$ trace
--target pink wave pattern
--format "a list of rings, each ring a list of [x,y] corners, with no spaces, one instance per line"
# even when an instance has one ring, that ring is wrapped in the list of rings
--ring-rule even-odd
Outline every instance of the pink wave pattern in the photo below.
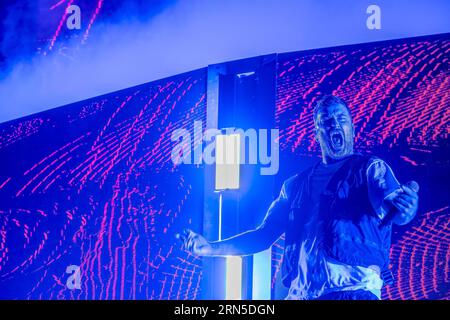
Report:
[[[175,166],[171,160],[172,131],[181,127],[193,131],[193,121],[206,121],[205,71],[201,70],[99,97],[10,122],[1,125],[0,152],[0,199],[0,298],[27,299],[196,299],[200,295],[201,259],[183,251],[174,236],[183,227],[201,228],[200,216],[203,180],[202,167]],[[70,290],[67,286],[68,276],[65,269],[70,265],[78,265],[80,269],[81,289]]]

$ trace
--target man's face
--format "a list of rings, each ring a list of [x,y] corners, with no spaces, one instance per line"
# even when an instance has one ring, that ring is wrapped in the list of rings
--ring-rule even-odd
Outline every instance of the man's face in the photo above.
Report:
[[[322,108],[317,115],[315,124],[316,128],[316,137],[321,147],[323,156],[335,159],[339,159],[347,156],[353,154],[353,146],[354,130],[351,117],[346,107],[341,104],[334,104],[324,108]]]

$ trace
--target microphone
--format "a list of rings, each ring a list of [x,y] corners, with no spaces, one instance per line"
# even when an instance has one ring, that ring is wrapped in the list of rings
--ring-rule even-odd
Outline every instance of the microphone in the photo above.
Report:
[[[418,183],[416,181],[412,180],[412,181],[407,182],[405,185],[411,189],[416,193],[420,192],[419,191],[419,187],[420,188]]]
[[[382,221],[380,225],[380,227],[386,226],[388,224],[394,219],[395,214],[394,210],[392,210],[388,212],[388,213]],[[405,182],[405,186],[411,189],[413,192],[418,193],[420,188],[418,183],[416,181],[412,180],[406,183]]]

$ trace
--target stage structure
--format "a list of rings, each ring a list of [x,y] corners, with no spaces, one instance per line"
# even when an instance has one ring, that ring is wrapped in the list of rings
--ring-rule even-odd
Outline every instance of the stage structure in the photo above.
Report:
[[[319,147],[313,138],[312,108],[322,94],[335,94],[347,101],[353,114],[356,132],[355,149],[363,153],[377,155],[389,163],[400,181],[417,180],[421,187],[418,217],[406,227],[394,227],[391,263],[397,281],[383,289],[383,299],[450,299],[450,185],[450,139],[450,80],[449,71],[450,35],[438,35],[270,55],[223,63],[112,93],[4,123],[0,127],[0,299],[283,299],[286,291],[279,282],[283,242],[283,236],[268,250],[257,255],[238,258],[198,258],[182,249],[174,235],[186,227],[202,233],[210,240],[222,239],[258,226],[285,179],[312,164],[319,156]],[[226,135],[226,128],[279,129],[280,168],[276,175],[261,175],[262,164],[243,164],[233,167],[240,172],[231,185],[217,183],[223,169],[206,163],[174,164],[171,155],[175,143],[171,137],[176,129],[186,129],[192,138],[190,150],[194,150],[205,131],[213,128],[222,130],[222,147],[237,140]],[[202,123],[199,137],[194,123]]]

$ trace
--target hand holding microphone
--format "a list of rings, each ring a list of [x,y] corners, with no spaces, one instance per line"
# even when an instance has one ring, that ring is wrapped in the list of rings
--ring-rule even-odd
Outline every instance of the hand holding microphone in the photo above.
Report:
[[[403,225],[409,223],[414,217],[417,212],[418,206],[418,197],[419,185],[416,181],[412,180],[401,186],[402,192],[398,193],[391,201],[391,203],[396,210],[390,212],[384,219],[382,222],[382,225],[386,225],[391,222],[399,225]]]

